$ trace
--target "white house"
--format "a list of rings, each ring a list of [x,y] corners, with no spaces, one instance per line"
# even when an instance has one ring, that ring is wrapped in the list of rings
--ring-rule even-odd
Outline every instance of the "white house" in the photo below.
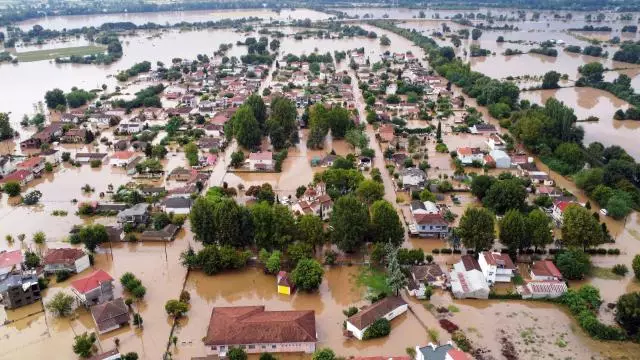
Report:
[[[144,123],[134,122],[130,122],[132,123],[121,123],[118,125],[118,129],[119,133],[134,134],[136,134],[140,132],[144,129]]]
[[[190,198],[182,197],[170,197],[165,200],[162,204],[162,210],[167,213],[171,213],[184,215],[189,214],[192,205],[192,201]]]
[[[471,165],[474,161],[482,163],[484,159],[484,155],[479,148],[461,147],[457,149],[458,158],[463,165]]]
[[[119,151],[114,153],[110,156],[109,163],[112,166],[124,167],[129,165],[132,162],[135,157],[135,152],[131,151]]]
[[[61,152],[57,150],[53,149],[50,149],[43,151],[39,154],[45,159],[45,163],[47,162],[53,165],[58,165],[61,161]]]
[[[561,272],[559,270],[551,260],[539,260],[541,261],[536,261],[531,265],[530,272],[531,279],[535,281],[547,281],[554,280],[558,281],[563,279]]]
[[[90,262],[89,257],[85,252],[80,249],[72,248],[60,248],[56,249],[49,249],[46,253],[42,260],[44,267],[44,273],[54,273],[60,271],[68,271],[74,273],[79,273],[90,267]]]
[[[268,151],[264,151],[266,152],[251,153],[248,160],[250,170],[255,171],[270,171],[274,169],[274,162],[272,152]]]
[[[88,122],[92,124],[93,124],[99,128],[105,128],[110,126],[111,116],[110,116],[106,114],[99,113],[95,113],[88,116]]]
[[[501,137],[496,134],[490,134],[486,142],[488,147],[490,151],[497,150],[502,150],[502,151],[506,150],[506,145],[504,141]]]
[[[421,189],[424,187],[426,180],[426,176],[425,172],[420,169],[416,167],[410,167],[402,170],[401,174],[402,184],[405,189],[411,188],[412,187]]]
[[[562,224],[563,222],[563,216],[564,212],[568,206],[573,205],[579,205],[573,202],[569,201],[554,201],[551,215],[554,221],[558,224]]]
[[[346,320],[346,330],[356,338],[362,340],[366,331],[369,326],[379,319],[384,318],[390,321],[400,315],[406,312],[408,308],[407,303],[400,297],[386,297],[361,310],[357,313]]]
[[[440,210],[434,202],[428,201],[422,202],[417,200],[413,200],[410,205],[411,213],[415,215],[418,214],[440,214]]]
[[[501,169],[507,169],[511,167],[511,160],[508,154],[505,152],[501,150],[492,150],[489,155],[492,157],[495,163],[496,168]]]
[[[114,279],[106,272],[100,269],[96,271],[84,278],[75,280],[71,284],[71,289],[81,303],[87,306],[97,305],[114,299],[113,288]]]
[[[496,252],[490,252],[486,251],[479,254],[478,259],[479,264],[488,284],[492,284],[496,282],[510,282],[515,273],[516,268],[508,254],[504,254]]]
[[[517,286],[516,291],[521,295],[523,299],[527,299],[534,298],[532,299],[547,298],[556,298],[562,296],[567,290],[566,282],[554,280],[547,280],[545,281],[531,281],[524,285]]]
[[[454,296],[459,299],[471,298],[482,299],[487,299],[489,295],[490,290],[486,280],[481,270],[479,263],[470,255],[464,255],[458,263],[454,264],[454,268],[450,273],[449,280],[451,284],[451,290]]]
[[[395,95],[396,93],[398,88],[396,84],[394,83],[387,85],[386,91],[385,91],[387,95]]]

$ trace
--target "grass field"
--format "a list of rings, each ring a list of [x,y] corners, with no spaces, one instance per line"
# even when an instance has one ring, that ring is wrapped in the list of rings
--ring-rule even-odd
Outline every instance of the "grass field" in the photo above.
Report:
[[[16,56],[19,62],[26,62],[46,60],[54,59],[58,57],[68,57],[73,55],[82,56],[106,52],[106,47],[89,45],[91,46],[70,47],[66,48],[51,49],[12,53],[12,55]]]

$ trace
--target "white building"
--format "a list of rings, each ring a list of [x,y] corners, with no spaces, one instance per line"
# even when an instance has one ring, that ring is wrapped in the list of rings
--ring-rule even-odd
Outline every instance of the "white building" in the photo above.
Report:
[[[426,180],[426,176],[425,172],[420,169],[416,167],[410,167],[402,170],[401,174],[401,178],[402,184],[405,189],[414,188],[422,189],[424,187]]]
[[[566,283],[562,281],[552,280],[545,281],[533,281],[529,282],[525,285],[517,286],[516,288],[517,292],[521,295],[523,299],[557,298],[561,296],[567,291],[567,287]]]
[[[79,273],[90,267],[90,263],[89,256],[80,249],[72,248],[60,248],[56,249],[49,249],[41,261],[44,265],[44,273],[55,273],[59,271],[68,271],[74,273]]]
[[[114,166],[124,167],[130,164],[135,158],[135,153],[132,151],[119,151],[112,154],[109,160],[109,165]]]
[[[16,169],[16,164],[13,160],[10,155],[3,155],[1,156],[0,157],[0,176],[5,176],[12,172]]]
[[[251,153],[248,160],[250,171],[270,171],[274,169],[274,162],[272,152],[268,151],[264,151],[266,152]]]
[[[346,320],[346,330],[356,338],[362,340],[366,331],[369,326],[379,319],[384,318],[390,321],[400,315],[406,312],[408,308],[407,303],[399,297],[386,297],[360,311]]]
[[[488,284],[492,284],[496,282],[511,282],[511,280],[515,274],[516,268],[508,254],[503,254],[496,252],[490,252],[486,251],[479,254],[478,262]]]
[[[489,155],[490,155],[493,160],[494,160],[496,168],[501,169],[507,169],[511,167],[511,160],[508,154],[505,152],[501,150],[492,150]]]
[[[458,263],[454,264],[454,268],[450,273],[449,279],[451,284],[451,290],[454,296],[459,299],[471,298],[482,299],[487,299],[489,295],[490,290],[486,280],[481,270],[479,263],[471,255],[464,255]]]
[[[504,141],[501,137],[496,134],[490,134],[486,142],[488,147],[490,151],[497,150],[502,150],[502,151],[506,150],[506,145]]]
[[[474,161],[476,162],[483,163],[484,159],[484,155],[479,148],[461,147],[457,149],[458,158],[463,165],[471,165]]]

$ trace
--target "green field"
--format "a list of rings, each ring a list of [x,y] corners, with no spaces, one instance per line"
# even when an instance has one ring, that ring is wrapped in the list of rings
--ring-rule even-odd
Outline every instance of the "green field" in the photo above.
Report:
[[[91,46],[70,47],[66,48],[51,49],[22,52],[13,52],[12,55],[16,56],[19,62],[29,62],[34,61],[49,60],[57,58],[67,57],[75,55],[80,56],[102,53],[106,51],[106,47],[89,45]]]

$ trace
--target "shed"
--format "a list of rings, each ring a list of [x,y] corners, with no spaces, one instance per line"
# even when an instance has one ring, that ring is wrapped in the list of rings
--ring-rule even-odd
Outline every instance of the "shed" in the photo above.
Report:
[[[295,286],[293,284],[289,277],[289,274],[285,271],[280,271],[277,275],[277,290],[279,294],[291,295]]]

